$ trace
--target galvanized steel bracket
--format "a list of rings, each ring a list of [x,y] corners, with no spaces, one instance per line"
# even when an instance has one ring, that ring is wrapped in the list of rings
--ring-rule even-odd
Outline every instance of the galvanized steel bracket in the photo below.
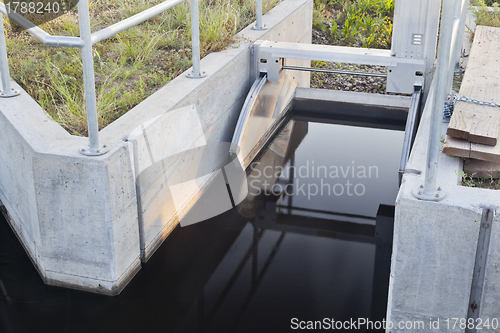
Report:
[[[11,87],[10,92],[8,92],[0,91],[0,98],[7,98],[17,96],[20,94],[20,91],[12,88]]]
[[[92,149],[89,147],[85,147],[80,149],[80,153],[87,156],[97,156],[102,155],[108,152],[110,149],[107,145],[103,144],[101,144],[98,149]]]
[[[426,191],[424,187],[424,185],[420,185],[420,186],[413,189],[412,192],[413,196],[420,200],[429,201],[440,201],[444,199],[446,195],[446,194],[439,186],[436,191]]]
[[[203,71],[198,74],[194,74],[193,72],[187,73],[186,76],[188,78],[203,78],[207,76],[206,72]]]
[[[424,84],[425,60],[421,59],[391,56],[391,50],[370,49],[350,47],[283,42],[267,41],[257,41],[253,46],[254,77],[258,77],[262,73],[267,74],[268,81],[278,82],[280,73],[283,69],[285,59],[300,59],[342,63],[383,66],[387,68],[387,92],[412,94],[415,85],[421,86]],[[314,70],[312,67],[307,70]]]

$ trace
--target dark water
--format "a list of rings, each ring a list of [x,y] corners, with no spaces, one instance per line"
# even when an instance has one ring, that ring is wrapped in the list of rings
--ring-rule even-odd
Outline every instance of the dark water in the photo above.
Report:
[[[248,177],[250,196],[235,209],[210,220],[183,228],[177,227],[151,259],[119,296],[109,297],[44,285],[4,218],[0,218],[0,332],[288,332],[301,321],[346,320],[361,318],[380,321],[385,316],[392,237],[394,203],[398,188],[397,172],[403,137],[402,131],[297,121],[289,123],[271,145]]]

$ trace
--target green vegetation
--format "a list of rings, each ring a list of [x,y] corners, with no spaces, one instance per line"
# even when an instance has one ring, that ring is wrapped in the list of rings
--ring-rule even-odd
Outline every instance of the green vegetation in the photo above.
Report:
[[[315,7],[314,26],[324,31],[328,32],[331,44],[337,45],[356,46],[375,48],[390,48],[393,22],[394,0],[316,0]],[[327,18],[322,21],[321,17]]]
[[[456,172],[461,178],[460,185],[468,187],[475,187],[489,189],[500,190],[500,179],[494,178],[490,175],[489,177],[475,177],[475,173],[469,175],[463,171],[460,173]]]
[[[481,0],[477,0],[474,4],[478,7],[474,11],[475,16],[477,17],[476,22],[477,25],[481,25],[495,27],[500,27],[500,3],[496,2]],[[493,7],[493,12],[490,12],[487,7],[489,6]]]
[[[389,49],[391,45],[394,5],[394,0],[315,0],[313,16],[314,36],[314,43],[345,46]],[[385,93],[385,80],[381,78],[361,78],[350,75],[344,75],[340,78],[338,75],[322,73],[311,73],[311,87],[378,93]],[[349,64],[329,63],[313,61],[312,67],[339,70],[377,72],[383,72],[387,69],[374,66],[365,66]]]
[[[99,127],[103,128],[191,66],[190,31],[190,10],[189,3],[182,3],[160,15],[98,44],[93,47],[95,71]],[[7,47],[12,78],[24,88],[41,106],[48,114],[73,135],[87,135],[86,115],[84,105],[82,63],[79,49],[47,47],[24,31],[5,20]],[[254,2],[247,0],[200,0],[200,40],[202,57],[211,52],[219,51],[236,41],[234,35],[241,29],[255,20]],[[94,32],[162,2],[160,0],[133,0],[129,1],[109,0],[94,0],[90,4],[91,25]],[[41,26],[47,32],[54,35],[79,36],[77,12],[73,11]],[[280,0],[264,1],[264,13],[277,4]]]
[[[494,4],[500,2],[497,0],[471,0],[470,3],[471,6],[478,6],[482,5],[489,6],[493,6]]]

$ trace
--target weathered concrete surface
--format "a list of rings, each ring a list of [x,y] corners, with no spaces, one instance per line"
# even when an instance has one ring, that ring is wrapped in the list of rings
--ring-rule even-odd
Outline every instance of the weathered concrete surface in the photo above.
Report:
[[[462,160],[439,153],[438,184],[446,193],[446,198],[438,202],[429,202],[416,199],[410,192],[415,188],[423,184],[430,124],[430,116],[431,104],[427,103],[407,169],[417,170],[423,173],[405,173],[396,202],[395,224],[387,319],[396,327],[386,332],[408,332],[416,330],[398,329],[399,321],[423,321],[426,327],[418,332],[462,332],[458,325],[454,328],[446,325],[446,319],[467,317],[473,272],[481,218],[483,208],[493,208],[497,215],[500,202],[500,191],[466,187],[459,185]],[[485,290],[483,294],[484,302],[481,313],[498,316],[498,307],[493,307],[500,295],[497,290],[500,285],[500,274],[494,263],[500,260],[499,256],[500,243],[496,231],[500,226],[497,218],[492,227],[493,234],[487,266]],[[428,322],[440,319],[440,330],[431,329]],[[447,123],[443,124],[442,132],[444,136]],[[427,100],[431,101],[432,90]]]
[[[170,208],[160,206],[164,192],[156,195],[149,193],[151,202],[147,211],[137,197],[133,145],[127,138],[133,130],[145,122],[172,110],[191,105],[196,107],[206,142],[229,141],[239,110],[251,82],[250,71],[250,42],[257,39],[311,42],[312,0],[286,0],[263,17],[269,30],[263,32],[246,29],[241,33],[244,42],[202,59],[201,68],[209,75],[203,79],[187,79],[183,74],[99,133],[101,140],[110,147],[110,153],[96,157],[85,157],[78,150],[88,144],[87,138],[72,136],[47,116],[36,102],[14,82],[13,87],[22,91],[19,97],[0,99],[0,138],[3,148],[0,152],[0,199],[7,213],[11,225],[46,283],[114,295],[120,292],[140,268],[141,258],[140,254],[142,237],[143,261],[154,252],[182,216],[183,212],[172,212]],[[191,126],[177,126],[175,120],[172,125],[180,137],[190,137]],[[140,235],[139,217],[143,226],[157,224],[152,233]],[[301,86],[307,86],[309,75],[303,73],[295,75]],[[223,155],[218,150],[212,153],[215,166]],[[158,148],[168,143],[159,139]],[[185,210],[190,207],[186,201]]]

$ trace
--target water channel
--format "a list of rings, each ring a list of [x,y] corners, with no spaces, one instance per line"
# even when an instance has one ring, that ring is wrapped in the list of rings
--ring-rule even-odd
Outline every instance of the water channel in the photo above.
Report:
[[[249,196],[234,209],[209,220],[185,227],[177,227],[119,296],[111,297],[44,285],[4,218],[0,216],[0,332],[180,332],[239,332],[288,332],[308,321],[339,321],[362,318],[374,321],[385,318],[392,242],[394,204],[398,189],[398,169],[404,132],[404,123],[397,126],[370,125],[335,119],[313,119],[298,116],[292,118],[255,162],[248,176]],[[362,328],[354,331],[365,332],[377,331]]]

